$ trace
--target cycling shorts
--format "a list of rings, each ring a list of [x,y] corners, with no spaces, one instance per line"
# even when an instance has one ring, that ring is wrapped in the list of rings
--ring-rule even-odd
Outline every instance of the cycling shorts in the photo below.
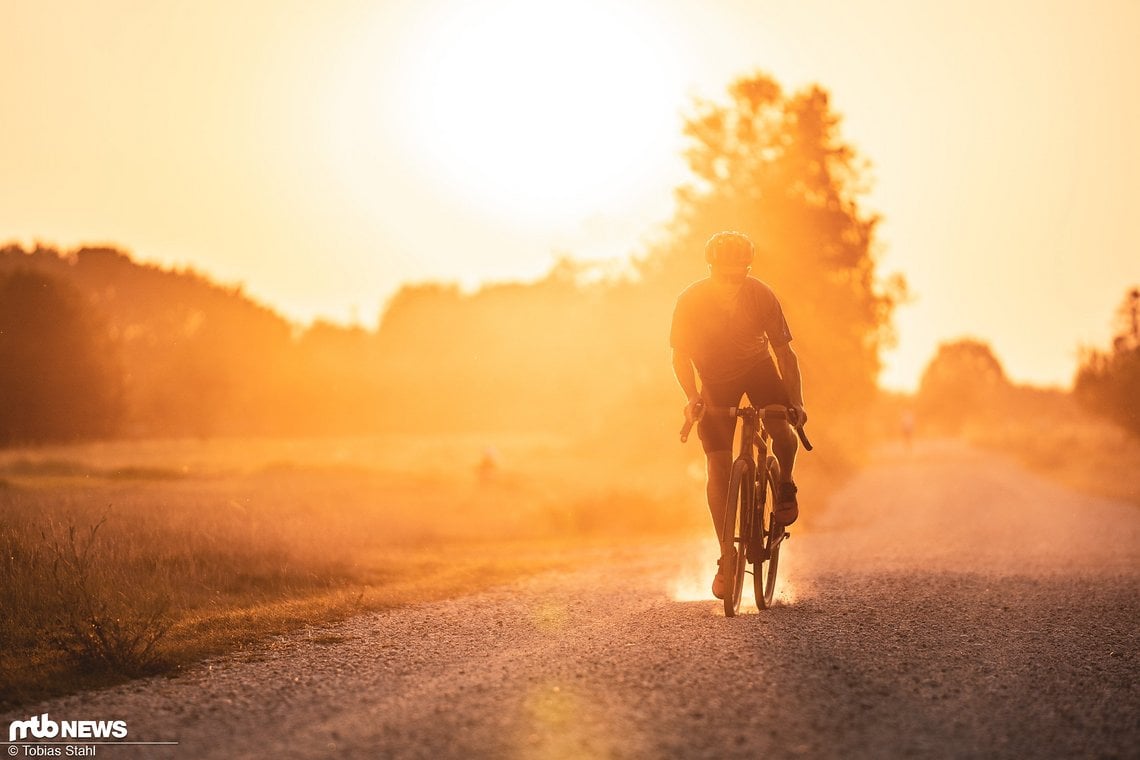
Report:
[[[705,405],[709,407],[730,407],[739,406],[743,395],[747,394],[750,404],[756,408],[774,404],[790,406],[790,399],[773,361],[769,358],[762,361],[738,379],[717,383],[704,383],[701,394]],[[737,418],[719,414],[714,415],[706,414],[698,424],[698,432],[705,454],[720,451],[731,451]]]

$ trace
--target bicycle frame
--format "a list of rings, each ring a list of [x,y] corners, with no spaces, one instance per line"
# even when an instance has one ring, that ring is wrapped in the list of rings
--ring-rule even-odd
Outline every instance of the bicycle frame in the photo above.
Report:
[[[789,535],[773,515],[774,504],[768,505],[767,500],[779,481],[779,465],[769,454],[770,433],[765,424],[766,419],[792,423],[808,451],[811,447],[794,415],[794,411],[777,404],[763,408],[749,407],[727,407],[700,409],[697,418],[704,414],[726,415],[743,421],[740,442],[730,468],[727,501],[718,530],[722,557],[735,557],[731,573],[731,581],[724,597],[725,615],[731,617],[738,613],[745,573],[751,572],[755,586],[757,605],[761,609],[771,606],[778,563],[779,546]],[[696,419],[687,421],[681,432],[681,441],[685,441]],[[754,569],[746,570],[750,562]]]
[[[764,424],[764,415],[777,413],[753,407],[728,407],[724,412],[743,421],[739,449],[732,465],[732,471],[741,466],[746,467],[747,481],[751,490],[748,502],[753,513],[742,518],[742,524],[752,528],[752,536],[725,537],[726,547],[728,541],[739,542],[742,550],[749,548],[749,544],[762,536],[764,525],[756,526],[754,521],[762,518],[764,500],[767,496],[764,487],[766,462],[768,457],[770,434]],[[780,535],[772,540],[771,545],[765,545],[761,539],[760,546],[754,547],[766,558],[771,549],[782,541],[785,535]],[[780,415],[786,420],[786,411],[780,406]],[[756,527],[762,532],[757,534]]]
[[[768,440],[770,436],[763,424],[763,416],[762,411],[753,407],[730,407],[725,412],[742,420],[743,424],[739,449],[731,467],[736,469],[737,463],[745,462],[750,476],[749,481],[753,488],[753,496],[755,496],[755,488],[758,484],[758,464],[765,462],[768,454]]]
[[[734,414],[743,421],[740,450],[735,461],[746,459],[754,465],[759,461],[764,461],[768,451],[767,442],[770,436],[763,424],[763,415],[762,410],[752,407],[745,407],[741,408],[733,407],[728,410],[730,414]],[[758,457],[754,455],[757,451],[761,452]]]

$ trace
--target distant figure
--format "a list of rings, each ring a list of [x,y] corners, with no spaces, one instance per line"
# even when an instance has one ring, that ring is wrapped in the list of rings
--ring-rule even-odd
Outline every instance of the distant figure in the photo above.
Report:
[[[912,448],[916,422],[915,413],[910,409],[905,409],[900,416],[900,431],[905,445],[908,451]]]
[[[698,432],[707,460],[707,500],[719,540],[727,501],[735,420],[726,416],[703,415],[704,407],[737,407],[746,392],[752,406],[782,405],[793,408],[797,425],[806,422],[798,358],[788,343],[793,339],[776,295],[768,285],[749,275],[754,256],[753,242],[741,232],[717,232],[706,244],[704,253],[711,275],[690,285],[677,299],[671,330],[674,373],[688,400],[684,411],[687,422],[699,421]],[[798,517],[797,487],[791,476],[798,447],[797,437],[787,421],[767,424],[781,472],[774,518],[788,526]],[[729,543],[719,561],[711,592],[718,598],[723,598],[736,560],[736,549]],[[774,364],[769,349],[776,355]]]
[[[489,445],[484,448],[480,461],[477,466],[477,475],[480,482],[485,483],[489,482],[494,479],[500,468],[500,455],[496,447]]]

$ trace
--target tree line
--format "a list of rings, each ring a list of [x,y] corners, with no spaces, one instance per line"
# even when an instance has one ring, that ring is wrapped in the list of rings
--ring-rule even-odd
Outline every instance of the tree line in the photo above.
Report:
[[[1108,417],[1135,435],[1140,436],[1140,287],[1133,287],[1127,290],[1116,312],[1116,323],[1110,349],[1104,351],[1092,349],[1083,352],[1074,387],[1075,396],[1089,409]]]
[[[1075,402],[1087,412],[1108,420],[1135,436],[1140,436],[1140,288],[1129,288],[1117,310],[1116,325],[1109,350],[1083,349],[1077,368],[1071,394],[1016,385],[1007,376],[1001,362],[988,344],[975,338],[962,338],[942,343],[925,369],[913,405],[928,430],[956,433],[971,424],[995,424],[1005,419],[1038,416],[1045,422],[1057,418],[1059,402]]]
[[[789,94],[767,75],[757,74],[734,81],[721,101],[697,101],[685,122],[691,180],[677,190],[677,212],[652,245],[636,254],[634,275],[598,280],[574,260],[563,260],[538,282],[490,284],[471,294],[441,283],[407,285],[391,299],[374,328],[346,327],[320,322],[301,329],[233,287],[218,285],[199,273],[138,263],[114,247],[73,250],[0,248],[0,438],[4,445],[85,437],[345,433],[403,430],[429,431],[566,430],[601,435],[671,435],[680,401],[669,367],[668,329],[675,297],[688,283],[705,275],[702,243],[718,229],[738,229],[756,240],[758,253],[753,272],[781,295],[805,370],[809,405],[824,412],[856,409],[873,396],[882,351],[892,343],[891,315],[906,293],[902,278],[884,276],[876,260],[878,216],[864,208],[866,163],[842,135],[827,92],[816,85]]]

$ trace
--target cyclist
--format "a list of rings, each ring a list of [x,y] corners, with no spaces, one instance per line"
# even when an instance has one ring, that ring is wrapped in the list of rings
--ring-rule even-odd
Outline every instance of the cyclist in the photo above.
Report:
[[[704,249],[711,276],[691,284],[678,298],[673,315],[670,338],[675,376],[686,396],[685,420],[698,422],[698,432],[707,460],[707,500],[721,546],[725,547],[721,533],[731,469],[732,446],[736,419],[725,415],[703,415],[704,408],[738,406],[745,392],[754,407],[777,404],[794,409],[797,424],[806,423],[799,363],[790,343],[792,336],[778,299],[770,287],[749,274],[754,256],[753,242],[741,232],[725,231],[711,236]],[[772,450],[780,464],[781,480],[777,488],[775,518],[786,526],[798,518],[797,488],[792,476],[798,445],[794,430],[786,421],[764,421],[772,436]],[[723,598],[735,559],[736,547],[728,543],[729,555],[721,555],[711,589],[717,598]]]

